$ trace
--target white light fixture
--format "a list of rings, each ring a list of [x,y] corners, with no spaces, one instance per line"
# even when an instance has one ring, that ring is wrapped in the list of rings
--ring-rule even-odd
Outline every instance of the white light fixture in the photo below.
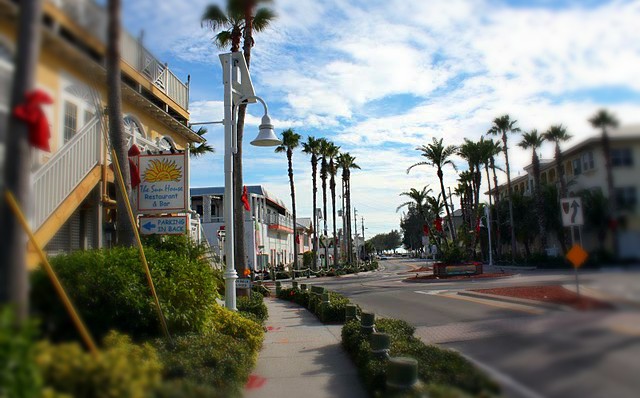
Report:
[[[265,147],[279,146],[282,143],[280,139],[276,136],[274,131],[274,127],[268,114],[268,109],[266,104],[261,98],[256,96],[253,96],[248,98],[244,98],[242,102],[245,102],[251,99],[255,99],[262,103],[265,112],[262,118],[261,123],[259,126],[259,131],[258,135],[254,140],[250,142],[252,146]]]

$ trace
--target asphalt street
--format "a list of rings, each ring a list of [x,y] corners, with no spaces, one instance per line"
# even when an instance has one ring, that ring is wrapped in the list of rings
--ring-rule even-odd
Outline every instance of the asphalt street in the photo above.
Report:
[[[502,384],[506,397],[637,397],[640,393],[640,319],[640,312],[633,308],[599,311],[568,311],[560,309],[547,309],[492,300],[485,300],[458,295],[459,291],[491,287],[550,284],[569,284],[573,282],[573,274],[566,272],[532,272],[522,275],[494,280],[433,283],[411,283],[402,281],[413,274],[408,271],[425,263],[406,259],[381,260],[382,269],[376,272],[322,279],[321,285],[344,294],[367,311],[375,312],[377,316],[403,319],[417,327],[416,335],[428,343],[438,344],[457,350],[493,376]],[[582,277],[583,283],[596,285],[606,278],[590,272]]]

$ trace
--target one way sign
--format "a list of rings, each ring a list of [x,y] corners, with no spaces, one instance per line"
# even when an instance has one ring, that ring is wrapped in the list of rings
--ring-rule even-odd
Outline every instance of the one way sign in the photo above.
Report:
[[[584,223],[583,210],[582,205],[581,198],[578,197],[574,198],[567,198],[561,199],[561,211],[563,226],[567,227],[572,226],[582,226]]]

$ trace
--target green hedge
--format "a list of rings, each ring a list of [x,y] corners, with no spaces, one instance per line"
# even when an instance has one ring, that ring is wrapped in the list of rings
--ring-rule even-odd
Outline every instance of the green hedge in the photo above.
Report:
[[[131,335],[136,339],[157,336],[161,334],[155,306],[137,250],[133,248],[116,248],[108,250],[79,251],[68,255],[55,256],[51,261],[53,267],[90,331],[99,339],[113,328]],[[201,332],[211,313],[210,309],[218,295],[218,277],[206,261],[191,256],[186,248],[182,251],[158,250],[148,246],[145,251],[154,282],[170,331],[176,333]],[[66,312],[58,299],[46,274],[40,269],[32,273],[31,303],[34,311],[41,319],[44,333],[55,339],[76,339],[77,335]]]
[[[322,322],[329,323],[344,322],[346,306],[350,303],[347,297],[335,292],[329,292],[329,305],[321,310],[320,303],[320,298],[310,293],[310,291],[303,291],[299,289],[283,288],[277,296],[278,298],[294,302],[306,308],[315,314]]]
[[[264,303],[264,297],[260,294],[251,294],[251,297],[238,297],[236,306],[238,311],[242,313],[246,313],[251,314],[250,318],[255,319],[262,325],[267,319],[268,315],[268,311],[266,306]]]
[[[499,394],[500,390],[498,385],[458,353],[431,345],[426,345],[413,335],[415,328],[403,321],[391,319],[378,319],[375,324],[376,330],[391,335],[390,357],[412,357],[418,361],[418,369],[419,379],[427,385],[421,391],[426,389],[430,391],[431,396],[456,397],[462,397],[468,394],[475,396],[491,396]],[[355,320],[346,323],[342,330],[342,345],[356,365],[366,388],[372,395],[384,393],[385,387],[386,362],[372,357],[367,336],[361,332],[359,322]]]

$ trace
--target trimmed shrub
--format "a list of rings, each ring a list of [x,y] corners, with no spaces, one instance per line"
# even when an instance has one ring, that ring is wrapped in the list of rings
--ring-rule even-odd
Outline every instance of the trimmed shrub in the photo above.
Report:
[[[155,306],[137,250],[133,248],[116,248],[108,250],[81,251],[52,258],[52,265],[91,332],[98,337],[104,336],[112,328],[139,338],[158,336],[161,332]],[[147,248],[145,252],[154,282],[170,331],[176,333],[202,331],[211,313],[210,309],[218,296],[217,289],[217,276],[206,261],[190,258],[188,254]],[[32,272],[32,306],[41,319],[45,334],[56,340],[78,338],[75,330],[66,312],[55,295],[54,290],[44,271],[40,269]]]
[[[245,318],[236,312],[227,309],[218,305],[214,305],[211,310],[212,314],[207,326],[207,330],[221,333],[235,338],[243,342],[256,359],[259,349],[261,348],[264,337],[264,333],[261,325],[251,320]]]
[[[13,312],[10,307],[0,308],[0,397],[31,397],[36,396],[40,393],[41,379],[35,360],[33,345],[36,329],[32,322],[18,328],[14,324],[15,318]]]
[[[180,384],[174,385],[169,385],[169,392],[174,396],[185,397],[192,392],[206,396],[204,392],[212,392],[214,397],[232,397],[241,396],[242,389],[255,363],[255,353],[250,345],[245,344],[243,340],[215,331],[211,331],[201,335],[185,335],[174,338],[174,347],[169,347],[166,341],[158,339],[157,343],[159,354],[165,366],[163,375],[166,380],[174,380]],[[207,390],[200,386],[208,386]]]
[[[129,337],[112,332],[106,336],[100,356],[95,358],[81,348],[78,343],[66,343],[55,345],[48,342],[42,342],[35,345],[36,363],[41,372],[45,385],[49,388],[47,396],[56,396],[60,393],[79,398],[118,398],[122,397],[135,398],[142,398],[147,396],[149,391],[155,389],[160,383],[162,366],[158,359],[155,349],[149,344],[137,345],[132,343]]]
[[[253,294],[249,297],[239,297],[236,306],[238,311],[243,312],[250,313],[255,316],[255,319],[257,319],[259,324],[263,324],[266,320],[268,316],[268,311],[266,306],[264,302],[263,296],[259,294]]]
[[[162,383],[157,389],[150,394],[150,398],[224,398],[226,397],[225,393],[215,389],[212,387],[196,383],[186,380],[171,380]]]

